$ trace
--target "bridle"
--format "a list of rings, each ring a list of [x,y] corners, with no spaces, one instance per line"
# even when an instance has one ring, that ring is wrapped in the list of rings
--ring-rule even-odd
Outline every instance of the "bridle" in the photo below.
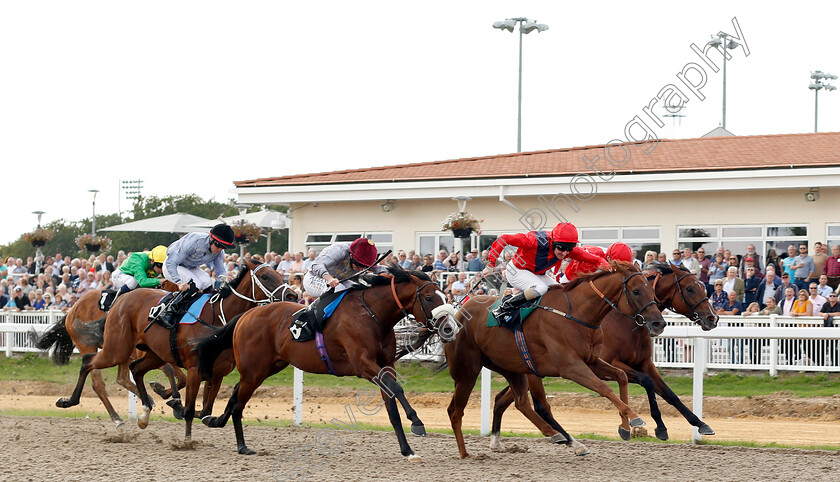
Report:
[[[690,320],[700,324],[701,319],[700,315],[696,310],[701,304],[709,300],[709,296],[705,296],[696,303],[692,305],[686,296],[681,284],[682,280],[693,275],[689,272],[685,273],[681,276],[677,277],[677,272],[672,270],[675,280],[675,284],[674,291],[669,298],[672,301],[667,305],[664,300],[659,300],[656,290],[656,286],[660,278],[663,276],[660,270],[654,276],[653,282],[654,296],[659,306],[663,308],[667,308],[676,312],[677,311],[673,306],[673,300],[678,292],[686,306],[689,307],[690,312],[687,316]]]
[[[627,276],[622,275],[622,291],[614,303],[609,299],[597,288],[591,279],[589,283],[593,290],[612,308],[624,316],[633,320],[637,326],[645,326],[646,320],[642,313],[651,305],[658,305],[654,295],[654,299],[637,309],[634,306],[635,304],[631,297],[630,297],[627,284],[635,275],[642,275],[642,272],[635,272]],[[633,316],[626,314],[618,308],[618,304],[622,296],[625,296],[630,307],[636,311]]]
[[[429,285],[435,286],[435,290],[443,297],[443,293],[437,283],[432,281],[428,281],[417,287],[411,304],[409,308],[412,312],[418,299],[425,319],[425,324],[415,320],[418,325],[434,332],[438,330],[437,321],[437,315],[444,313],[454,314],[454,310],[451,305],[445,304],[429,310],[421,295],[421,291]],[[377,275],[390,278],[391,293],[404,318],[411,319],[410,313],[402,303],[396,290],[396,279],[393,275],[385,273],[380,273]],[[375,321],[381,326],[384,326],[368,306],[364,299],[364,293],[362,293],[361,299],[364,307]],[[449,309],[443,308],[448,307]]]
[[[272,269],[268,263],[263,263],[248,272],[251,278],[251,296],[249,297],[240,293],[235,289],[228,287],[230,293],[248,302],[261,306],[277,301],[278,299],[282,301],[287,293],[292,288],[286,283],[281,284],[273,290],[269,291],[267,287],[262,283],[257,275],[258,271],[264,268]],[[222,297],[221,292],[224,291],[220,289],[210,300],[211,304],[219,303],[219,317],[223,325],[227,323],[223,308],[223,303],[220,303]],[[256,299],[256,288],[258,287],[266,297],[259,300]],[[278,290],[281,290],[279,296],[276,296]],[[247,265],[242,266],[247,268]]]

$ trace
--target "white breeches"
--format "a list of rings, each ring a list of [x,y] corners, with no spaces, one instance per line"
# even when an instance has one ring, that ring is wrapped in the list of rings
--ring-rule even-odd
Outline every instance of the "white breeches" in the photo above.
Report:
[[[182,282],[187,283],[191,280],[193,280],[197,288],[202,291],[212,286],[213,282],[209,275],[205,271],[200,268],[189,268],[179,265],[177,267],[178,275]],[[175,282],[167,269],[167,265],[163,264],[163,274],[165,278],[170,281]]]
[[[128,286],[129,289],[132,290],[138,287],[138,283],[136,279],[131,275],[123,272],[119,269],[116,269],[112,275],[112,281],[114,285],[114,290],[120,290],[124,286]]]
[[[316,298],[328,290],[329,286],[325,280],[312,274],[309,270],[304,276],[303,283],[303,287],[308,294],[314,298]],[[355,284],[353,281],[348,280],[341,283],[335,287],[334,291],[338,293],[350,288]]]
[[[547,292],[550,286],[558,285],[555,279],[546,275],[538,275],[525,269],[518,269],[513,261],[507,263],[506,268],[506,273],[507,279],[510,285],[520,290],[525,290],[529,288],[533,289],[541,296]]]

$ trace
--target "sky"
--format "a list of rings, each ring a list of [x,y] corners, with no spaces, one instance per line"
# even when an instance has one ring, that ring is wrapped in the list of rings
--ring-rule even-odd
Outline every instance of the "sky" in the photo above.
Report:
[[[131,208],[120,189],[121,181],[143,179],[143,196],[193,194],[222,201],[231,198],[234,180],[510,153],[516,150],[519,33],[492,29],[493,22],[520,16],[548,25],[549,31],[522,36],[522,151],[530,151],[602,144],[625,137],[625,125],[639,115],[659,138],[695,138],[721,124],[723,72],[713,72],[690,48],[692,43],[701,48],[720,30],[736,36],[735,17],[747,49],[735,48],[727,65],[726,128],[739,136],[814,132],[814,92],[808,89],[811,70],[840,74],[838,2],[811,4],[765,1],[686,2],[426,1],[422,3],[324,0],[320,2],[122,1],[80,1],[0,2],[0,161],[6,202],[0,228],[0,244],[9,243],[36,226],[35,210],[45,211],[42,224],[61,218],[75,222],[91,215],[93,196],[88,190],[98,189],[95,211],[101,215]],[[664,127],[657,126],[641,111],[669,83],[677,86],[689,96],[681,118],[666,118]],[[840,131],[840,92],[819,92],[819,131]],[[703,67],[707,80],[696,97],[676,76],[693,61]],[[701,82],[696,70],[687,74],[688,82]],[[652,112],[665,115],[661,101]],[[719,52],[708,56],[720,66]]]

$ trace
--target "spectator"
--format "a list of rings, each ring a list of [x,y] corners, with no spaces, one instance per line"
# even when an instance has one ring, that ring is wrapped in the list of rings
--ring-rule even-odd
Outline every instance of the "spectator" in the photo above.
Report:
[[[782,298],[784,298],[787,287],[791,287],[794,289],[794,293],[796,293],[797,289],[796,285],[792,283],[790,275],[786,272],[784,272],[781,277],[781,285],[777,288],[776,295],[777,302],[781,303]]]
[[[647,250],[645,254],[643,263],[642,264],[642,271],[646,271],[654,268],[654,263],[656,259],[656,255],[657,253],[651,250]]]
[[[776,301],[774,297],[772,297],[767,299],[767,304],[758,314],[762,316],[768,316],[772,314],[778,315],[782,314],[781,310]]]
[[[446,284],[443,289],[443,291],[447,298],[447,302],[452,302],[453,300],[452,288],[456,280],[456,276],[452,274],[448,275],[446,280]]]
[[[411,262],[409,268],[411,270],[419,270],[422,268],[423,264],[421,257],[417,254],[413,254]]]
[[[726,277],[726,273],[729,266],[725,261],[723,253],[719,252],[715,254],[714,258],[711,262],[709,268],[709,282],[712,286],[717,280],[721,280]]]
[[[818,284],[818,294],[823,297],[827,299],[832,290],[832,289],[828,284],[828,277],[824,274],[820,274]]]
[[[300,273],[304,271],[303,265],[304,263],[304,257],[303,252],[296,252],[295,255],[294,260],[290,263],[289,270],[290,273]]]
[[[101,272],[102,277],[101,282],[98,288],[102,290],[114,290],[114,285],[112,279],[112,272],[108,270],[105,270]]]
[[[728,296],[723,290],[723,283],[724,283],[722,279],[719,279],[713,282],[713,291],[710,297],[711,303],[712,301],[713,309],[717,312],[724,307],[727,301]]]
[[[819,294],[818,290],[819,288],[817,283],[812,282],[809,286],[809,300],[812,304],[813,308],[812,313],[819,313],[822,307],[827,301],[827,299]]]
[[[40,311],[44,309],[46,305],[46,302],[43,296],[43,293],[41,289],[36,289],[34,293],[34,301],[30,299],[32,308],[37,311]]]
[[[807,244],[804,243],[799,246],[799,255],[794,258],[791,268],[795,270],[794,275],[794,282],[801,290],[805,290],[807,295],[811,277],[814,276],[815,265],[814,260],[808,253],[808,249]]]
[[[444,263],[447,267],[447,271],[452,272],[456,272],[460,271],[459,267],[460,261],[460,253],[452,253],[447,260],[444,261]]]
[[[824,245],[820,242],[814,242],[814,254],[811,256],[814,260],[815,270],[814,268],[813,277],[815,278],[824,272],[824,267],[828,257],[827,253],[823,252]]]
[[[735,291],[730,291],[727,296],[727,302],[722,308],[718,310],[718,315],[737,315],[744,309],[740,301],[738,301],[737,294]],[[736,270],[737,273],[737,267]]]
[[[744,298],[745,286],[744,280],[737,278],[737,267],[733,265],[727,268],[727,276],[723,281],[723,291],[727,293],[734,292],[736,293],[736,299],[740,301]]]
[[[707,294],[708,294],[711,288],[710,284],[709,275],[709,270],[712,261],[712,257],[707,257],[705,253],[705,249],[701,247],[696,251],[699,265],[698,279],[706,286]]]
[[[685,248],[683,251],[682,261],[682,265],[691,272],[697,276],[700,272],[700,264],[698,260],[694,257],[692,248]]]
[[[290,285],[294,291],[298,294],[299,297],[302,297],[303,292],[303,288],[302,284],[303,276],[300,274],[293,274],[291,280]]]
[[[52,300],[53,295],[51,293],[47,292],[43,294],[44,301],[45,299],[45,304],[43,308],[44,310],[48,310],[52,308],[54,305],[53,298]]]
[[[781,286],[781,282],[776,277],[775,272],[770,265],[769,269],[763,281],[759,285],[756,292],[756,300],[762,308],[767,307],[769,299],[773,299],[775,304],[776,299],[775,298],[777,288]]]
[[[441,250],[438,254],[438,258],[434,262],[433,266],[435,271],[448,271],[448,267],[445,263],[449,255],[447,250]]]
[[[7,304],[5,308],[17,311],[32,310],[31,304],[28,296],[24,295],[23,290],[20,286],[15,286],[14,290],[14,294]]]
[[[84,275],[80,274],[81,281],[79,283],[76,293],[81,296],[85,294],[88,290],[92,289],[92,285],[95,283],[94,276],[94,272],[87,271]],[[80,267],[80,273],[82,270]]]
[[[764,276],[762,271],[756,263],[754,258],[748,256],[743,259],[741,263],[740,268],[742,274],[741,277],[744,278],[746,277],[746,270],[749,268],[753,268],[756,277],[763,278]]]
[[[751,302],[745,311],[742,314],[742,316],[751,316],[758,315],[760,311],[758,302]]]
[[[473,272],[478,272],[483,271],[485,266],[482,262],[477,248],[471,251],[470,255],[468,255],[467,270]]]
[[[753,244],[749,244],[747,247],[747,251],[742,260],[739,266],[739,274],[744,279],[746,271],[745,270],[747,266],[746,261],[751,258],[756,269],[756,273],[761,276],[762,269],[759,267],[763,266],[761,256],[757,253]]]
[[[657,261],[662,263],[666,263],[668,262],[666,254],[664,252],[660,252],[657,256]]]
[[[784,289],[784,297],[779,303],[781,311],[784,316],[791,316],[791,312],[793,305],[796,300],[794,293],[795,293],[795,286],[791,284],[786,287],[780,287],[780,289]],[[783,276],[783,281],[786,276],[789,277],[786,272]]]
[[[828,301],[820,308],[820,315],[824,318],[824,327],[834,327],[834,318],[840,315],[840,302],[838,302],[838,292],[833,291],[829,294]]]
[[[282,275],[287,275],[292,262],[291,258],[291,254],[287,251],[282,256],[281,261],[279,261],[276,270]]]
[[[411,262],[408,258],[406,252],[399,249],[397,257],[397,263],[400,268],[406,269],[410,269]]]
[[[831,248],[831,256],[828,257],[823,271],[827,276],[828,280],[827,284],[834,290],[836,290],[840,284],[840,245],[835,244]]]
[[[791,312],[791,316],[813,316],[813,305],[809,299],[808,293],[809,292],[803,289],[798,292],[798,297],[794,302],[792,306]]]
[[[793,245],[789,245],[787,249],[787,254],[785,258],[781,262],[784,272],[790,274],[791,280],[795,280],[795,270],[792,266],[794,262],[794,260],[797,256],[796,251],[796,247]]]
[[[64,299],[61,294],[55,294],[55,301],[50,308],[56,310],[60,310],[66,313],[69,309],[67,302]]]
[[[672,256],[673,254],[673,260],[670,261],[675,265],[682,265],[683,261],[682,257],[682,253],[678,248],[673,251]]]
[[[434,266],[432,260],[432,256],[431,254],[428,254],[424,255],[424,263],[421,267],[420,270],[423,272],[430,273],[434,271]]]
[[[762,282],[761,278],[756,275],[756,267],[746,267],[746,277],[744,280],[744,304],[748,305],[756,301],[757,297],[757,291]]]
[[[766,259],[765,270],[766,272],[766,267],[773,266],[777,274],[781,272],[780,260],[776,253],[776,250],[771,248],[768,251]]]
[[[304,262],[303,269],[304,271],[308,271],[310,268],[312,263],[315,259],[317,255],[316,250],[313,248],[309,248],[307,258]]]
[[[454,301],[458,303],[461,303],[467,295],[466,276],[466,272],[459,272],[458,275],[457,281],[453,282],[451,287],[451,291]]]

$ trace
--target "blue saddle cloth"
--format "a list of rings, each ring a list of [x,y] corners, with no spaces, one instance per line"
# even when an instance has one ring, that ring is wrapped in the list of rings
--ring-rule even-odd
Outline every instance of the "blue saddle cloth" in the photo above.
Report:
[[[211,296],[210,294],[204,294],[193,302],[187,311],[182,317],[179,323],[182,324],[192,324],[197,322],[200,316],[201,312]]]
[[[339,296],[327,305],[324,309],[323,320],[326,321],[333,313],[342,300],[349,290],[346,290],[341,292]]]

